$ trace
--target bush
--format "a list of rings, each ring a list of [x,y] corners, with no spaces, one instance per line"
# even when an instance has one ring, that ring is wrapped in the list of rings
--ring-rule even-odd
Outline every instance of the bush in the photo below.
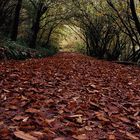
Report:
[[[83,44],[79,42],[76,42],[75,47],[75,51],[78,52],[83,53],[81,54],[86,54],[86,48],[84,42]]]
[[[46,47],[43,43],[40,47],[38,44],[37,50],[41,53],[39,55],[38,53],[36,57],[39,58],[45,57],[47,54],[47,56],[51,56],[55,54],[59,51],[58,46],[57,47],[56,43],[52,42],[54,43],[49,43]]]
[[[49,56],[56,54],[59,50],[57,44],[54,42],[52,42],[48,44],[45,48],[48,53]]]
[[[27,46],[26,43],[24,41],[20,40],[16,41],[18,42],[11,41],[7,39],[1,39],[0,44],[0,59],[10,59],[23,60],[29,58],[40,58],[49,56],[53,55],[58,52],[58,47],[57,49],[56,45],[51,45],[53,44],[49,45],[47,48],[39,47],[35,48],[37,49],[32,49],[28,47],[25,47]],[[26,46],[24,46],[25,44]]]

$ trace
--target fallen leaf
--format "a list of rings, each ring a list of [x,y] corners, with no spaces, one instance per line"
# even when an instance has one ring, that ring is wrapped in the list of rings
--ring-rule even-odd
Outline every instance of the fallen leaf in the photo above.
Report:
[[[130,140],[139,140],[139,138],[132,134],[128,132],[126,132],[126,134]]]
[[[18,115],[16,116],[12,119],[18,121],[22,120],[23,121],[25,119],[30,118],[28,117]]]
[[[116,138],[114,134],[109,134],[108,139],[111,140],[116,140]]]
[[[29,118],[30,117],[26,117],[21,121],[26,122],[27,122]]]
[[[68,104],[68,109],[73,110],[71,109],[76,108],[77,104],[77,102],[75,101],[70,101]]]
[[[80,114],[76,114],[78,115],[74,115],[68,116],[71,118],[76,118],[84,116]]]
[[[134,115],[134,117],[138,116],[140,113],[140,111],[137,111]]]
[[[96,88],[96,85],[95,84],[91,84],[90,87],[95,88]]]
[[[88,126],[85,126],[85,129],[89,131],[92,131],[92,127]]]
[[[77,136],[75,135],[72,137],[78,140],[87,140],[89,138],[85,135],[87,134],[82,134],[81,135],[77,135]]]
[[[93,102],[89,102],[91,110],[92,109],[98,111],[100,109],[99,105]]]
[[[76,117],[76,122],[80,124],[84,123],[83,122],[83,120],[81,116],[77,118]]]
[[[136,124],[137,128],[139,128],[140,130],[140,122],[139,120]]]
[[[109,118],[108,120],[102,112],[96,112],[95,114],[98,119],[102,121],[108,122],[109,120]]]
[[[21,98],[23,101],[27,101],[28,99],[28,98],[22,95]]]
[[[6,94],[2,94],[1,97],[1,99],[5,101],[6,99],[7,101],[7,97]]]
[[[0,126],[4,124],[4,122],[2,121],[0,121]]]
[[[12,106],[9,106],[9,109],[13,110],[17,110],[18,108],[18,107],[14,105],[10,105]]]
[[[73,97],[73,100],[76,101],[80,98],[78,97]]]
[[[50,125],[51,123],[55,121],[55,118],[51,119],[45,119],[45,122]]]
[[[34,131],[30,133],[32,134],[32,136],[42,139],[40,138],[43,138],[44,135],[45,134],[39,131]]]
[[[10,91],[6,89],[3,89],[4,92],[9,93],[10,93]]]
[[[58,92],[62,92],[64,90],[62,89],[58,89],[57,93]]]
[[[63,111],[62,109],[58,111],[59,114],[63,114],[64,113],[64,109]]]
[[[131,122],[128,118],[124,117],[119,117],[117,118],[126,123],[131,123]]]
[[[37,138],[29,134],[22,131],[18,131],[14,132],[14,135],[18,138],[22,139],[23,140],[39,140]]]
[[[34,108],[30,108],[28,109],[24,112],[29,113],[39,113],[41,111]]]
[[[54,138],[53,140],[67,140],[63,137],[56,137],[58,138]]]
[[[8,130],[9,129],[17,130],[18,128],[18,126],[14,126],[10,125],[12,126],[8,126]]]

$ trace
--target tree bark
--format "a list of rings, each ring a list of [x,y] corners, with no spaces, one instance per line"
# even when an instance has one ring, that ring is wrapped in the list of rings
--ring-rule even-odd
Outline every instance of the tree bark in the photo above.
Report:
[[[130,0],[130,7],[133,19],[135,23],[135,25],[140,36],[140,22],[137,15],[135,5],[134,0]]]
[[[44,5],[44,3],[42,2],[40,2],[37,8],[36,16],[35,17],[35,21],[34,19],[33,24],[31,29],[31,33],[29,39],[30,37],[29,42],[29,47],[32,48],[36,48],[36,44],[38,33],[40,29],[40,21],[42,16],[45,12],[47,9],[43,7]]]
[[[11,34],[11,39],[12,41],[16,41],[17,40],[18,30],[19,23],[20,13],[22,5],[22,0],[18,0],[17,5],[15,11],[14,20]]]

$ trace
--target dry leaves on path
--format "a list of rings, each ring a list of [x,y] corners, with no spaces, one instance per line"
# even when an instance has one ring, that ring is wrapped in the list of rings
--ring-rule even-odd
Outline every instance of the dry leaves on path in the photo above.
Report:
[[[0,62],[0,112],[2,112],[0,115],[0,139],[5,140],[5,139],[12,140],[20,139],[27,140],[40,140],[44,139],[53,140],[96,140],[101,139],[118,140],[124,140],[128,139],[133,140],[140,140],[140,74],[140,70],[138,67],[130,66],[125,66],[101,60],[97,60],[93,58],[75,53],[60,53],[54,56],[42,59],[31,59],[23,61],[14,61]]]

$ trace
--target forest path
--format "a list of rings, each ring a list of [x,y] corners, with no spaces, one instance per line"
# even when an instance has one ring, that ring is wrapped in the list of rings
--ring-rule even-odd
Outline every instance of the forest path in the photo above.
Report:
[[[1,139],[15,140],[16,138],[36,140],[46,139],[51,140],[89,140],[108,139],[112,140],[119,139],[129,139],[140,140],[140,69],[137,67],[120,65],[102,60],[97,60],[93,58],[76,53],[66,53],[61,52],[51,57],[40,59],[31,59],[23,61],[14,61],[0,62],[0,113],[0,133]]]

